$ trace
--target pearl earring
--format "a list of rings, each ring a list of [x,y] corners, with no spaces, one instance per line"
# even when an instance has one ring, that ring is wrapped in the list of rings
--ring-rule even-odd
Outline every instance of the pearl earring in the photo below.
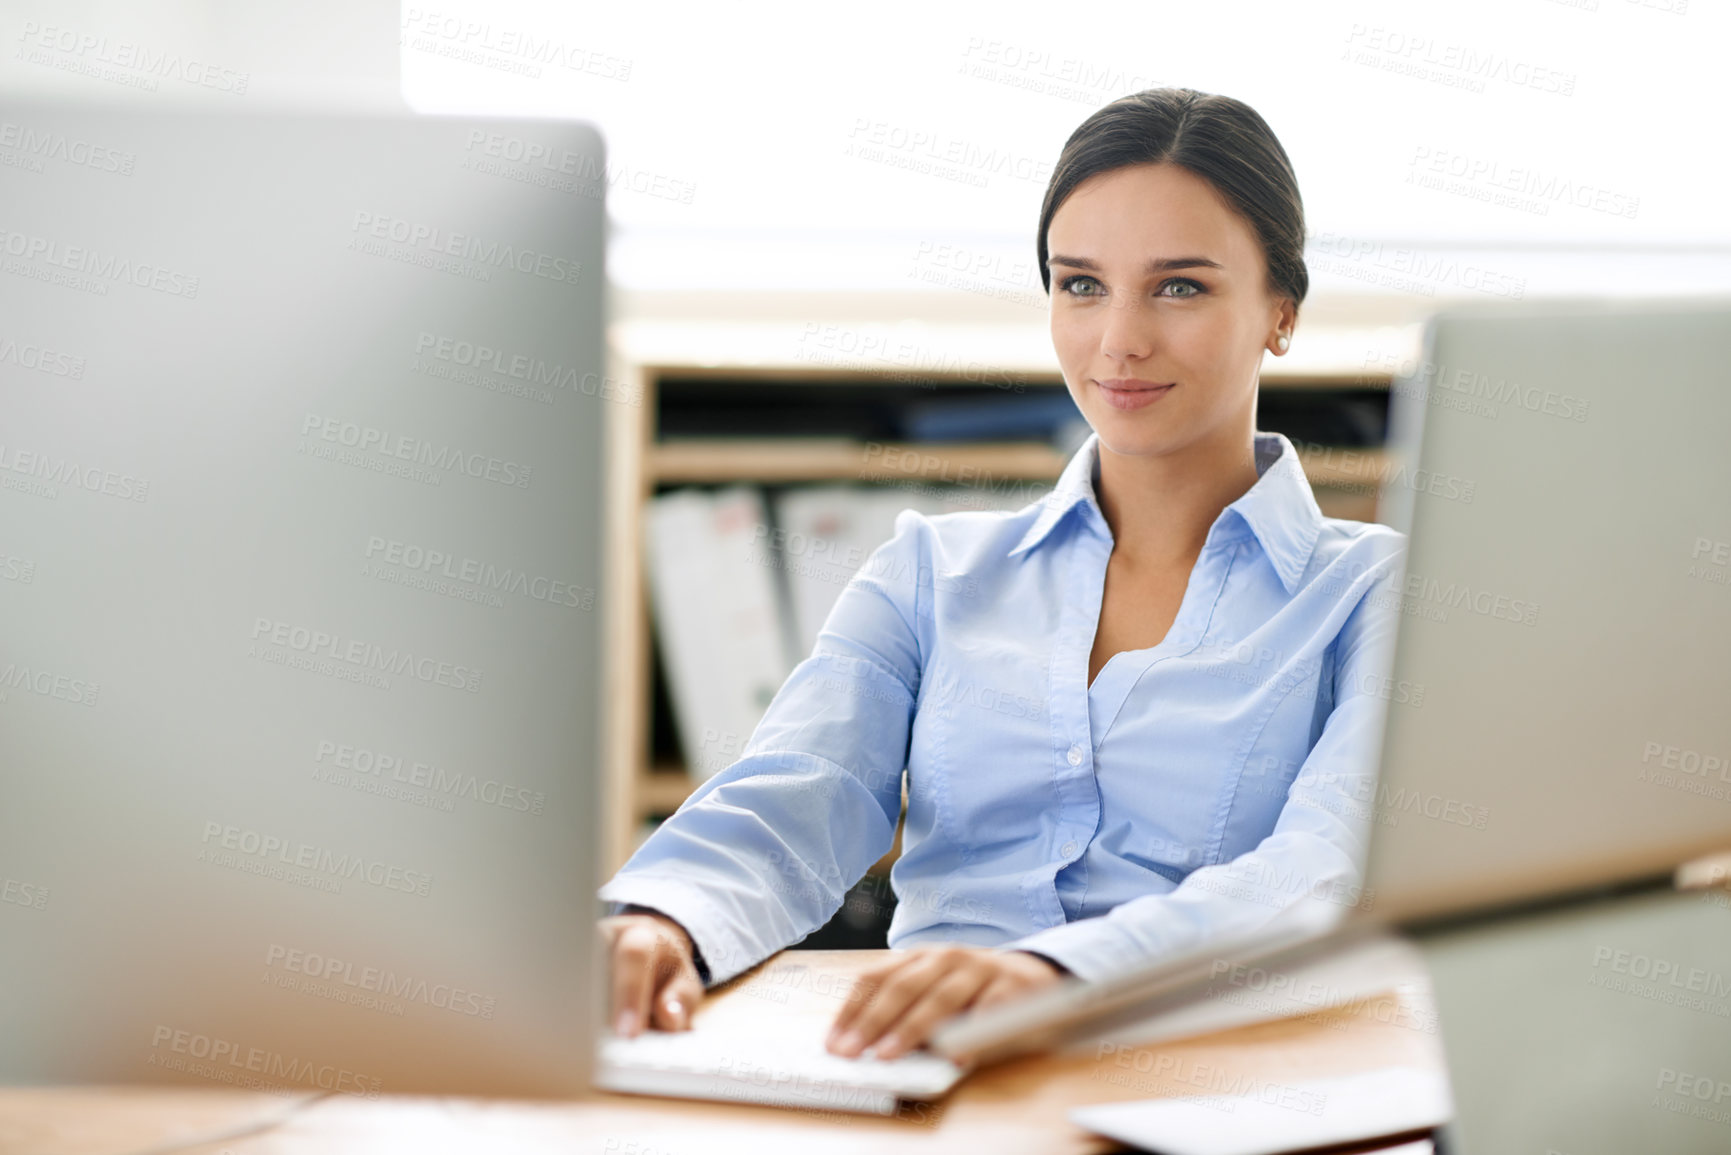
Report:
[[[1289,338],[1284,334],[1280,334],[1277,339],[1276,345],[1282,352],[1286,351],[1289,345]]]

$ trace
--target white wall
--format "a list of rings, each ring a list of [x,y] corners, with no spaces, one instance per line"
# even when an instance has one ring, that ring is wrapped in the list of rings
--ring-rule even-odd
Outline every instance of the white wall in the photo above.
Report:
[[[172,102],[207,100],[243,102],[250,107],[273,105],[401,106],[398,39],[399,9],[393,0],[95,0],[0,0],[0,94],[43,93],[74,94],[91,99]]]

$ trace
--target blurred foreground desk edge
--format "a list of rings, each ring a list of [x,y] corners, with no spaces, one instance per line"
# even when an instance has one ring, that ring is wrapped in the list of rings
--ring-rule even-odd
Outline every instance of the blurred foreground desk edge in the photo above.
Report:
[[[1110,1152],[1124,1148],[1069,1123],[1068,1110],[1087,1104],[1218,1093],[1221,1085],[1281,1085],[1402,1065],[1443,1070],[1440,1039],[1415,1025],[1436,1023],[1427,993],[1406,988],[1388,997],[1410,1005],[1391,1015],[1382,1000],[1184,1040],[1149,1044],[1149,1061],[1125,1065],[1087,1053],[1030,1057],[975,1072],[939,1103],[913,1104],[895,1118],[608,1094],[565,1103],[338,1095],[309,1104],[266,1132],[184,1148],[195,1155],[336,1155],[402,1148],[422,1155],[478,1151],[664,1155],[822,1151],[826,1155],[887,1150],[1009,1154],[1020,1152]],[[0,1155],[122,1155],[193,1136],[212,1135],[281,1113],[293,1101],[287,1097],[212,1088],[11,1088],[0,1089]],[[700,1016],[801,1015],[828,1024],[855,973],[884,952],[784,952],[712,993]],[[1339,1148],[1343,1151],[1413,1151],[1411,1136],[1401,1141]]]

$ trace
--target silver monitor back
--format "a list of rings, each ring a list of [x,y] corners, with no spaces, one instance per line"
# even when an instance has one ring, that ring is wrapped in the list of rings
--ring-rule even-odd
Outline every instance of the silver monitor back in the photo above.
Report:
[[[592,1052],[598,757],[603,410],[616,401],[603,376],[603,165],[600,135],[584,123],[141,110],[12,101],[0,115],[0,527],[0,959],[0,1080],[177,1082],[315,1090],[565,1096],[586,1088]]]
[[[1731,463],[1725,436],[1731,425],[1731,301],[1587,301],[1449,308],[1428,322],[1422,358],[1395,379],[1396,440],[1406,456],[1384,492],[1394,499],[1391,522],[1410,534],[1402,587],[1390,601],[1401,611],[1398,648],[1382,695],[1389,699],[1368,869],[1378,917],[1402,921],[1504,905],[1667,873],[1681,861],[1731,847]]]
[[[1448,1151],[1463,1155],[1514,1155],[1552,1151],[1573,1155],[1622,1155],[1639,1150],[1679,1155],[1724,1155],[1731,1114],[1731,1047],[1726,1044],[1731,1012],[1731,891],[1683,892],[1660,886],[1520,909],[1500,916],[1431,923],[1413,936],[1432,984],[1456,1110]]]

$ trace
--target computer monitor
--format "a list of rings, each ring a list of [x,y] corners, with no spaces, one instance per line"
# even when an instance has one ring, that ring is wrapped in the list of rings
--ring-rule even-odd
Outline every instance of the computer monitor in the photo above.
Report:
[[[1430,975],[1456,1109],[1447,1149],[1465,1155],[1523,1152],[1605,1155],[1644,1150],[1706,1155],[1726,1150],[1730,1118],[1731,890],[1674,888],[1677,866],[1731,847],[1731,455],[1722,444],[1731,422],[1731,300],[1692,300],[1535,302],[1519,308],[1450,309],[1427,326],[1424,352],[1395,382],[1402,430],[1426,473],[1404,489],[1395,523],[1411,532],[1399,646],[1389,681],[1390,701],[1369,869],[1380,915],[1405,929]]]
[[[1388,489],[1391,524],[1409,533],[1394,667],[1379,690],[1389,702],[1369,855],[1375,914],[1396,923],[1506,905],[1645,878],[1665,879],[1678,864],[1731,845],[1731,457],[1723,444],[1731,422],[1731,300],[1594,300],[1453,307],[1430,319],[1419,358],[1399,366],[1394,380],[1398,482]]]
[[[0,114],[0,682],[0,1079],[11,1082],[165,1082],[351,1093],[440,1092],[541,1097],[583,1092],[593,1048],[601,624],[602,429],[610,406],[631,403],[603,374],[603,146],[594,127],[573,122],[118,108],[10,99]]]

